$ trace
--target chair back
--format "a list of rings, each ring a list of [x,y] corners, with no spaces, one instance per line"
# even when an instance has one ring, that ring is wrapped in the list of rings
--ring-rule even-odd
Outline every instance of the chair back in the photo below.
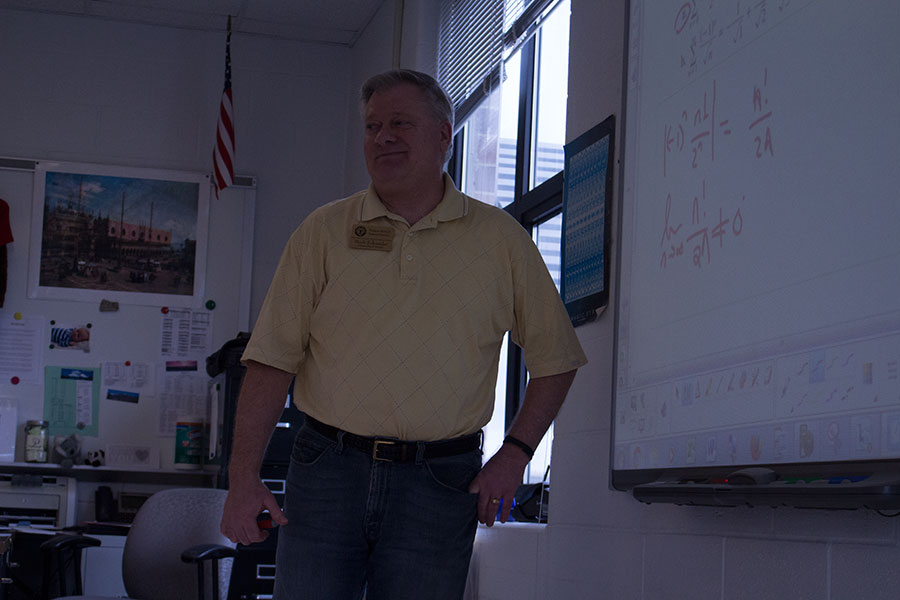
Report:
[[[157,492],[145,501],[136,515],[126,540],[123,556],[123,580],[129,597],[145,600],[196,600],[198,596],[197,566],[182,562],[181,553],[190,546],[202,544],[222,544],[232,548],[236,545],[219,532],[220,524],[227,490],[207,488],[177,488]],[[220,600],[224,600],[228,588],[232,559],[222,559],[219,563]],[[212,577],[208,572],[204,590],[212,590]]]

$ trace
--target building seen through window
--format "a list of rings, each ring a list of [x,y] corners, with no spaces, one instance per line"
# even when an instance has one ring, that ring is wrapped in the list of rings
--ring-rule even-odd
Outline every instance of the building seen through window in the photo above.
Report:
[[[534,31],[524,42],[517,45],[504,58],[497,87],[464,118],[454,142],[457,150],[450,169],[462,191],[482,201],[505,209],[530,231],[559,290],[561,251],[562,172],[564,165],[564,153],[568,66],[570,0],[550,3],[543,13],[536,15]],[[504,342],[499,368],[494,416],[485,430],[485,457],[490,457],[498,449],[524,394],[527,378],[519,349]],[[539,482],[544,478],[550,459],[552,425],[526,472],[526,482]]]

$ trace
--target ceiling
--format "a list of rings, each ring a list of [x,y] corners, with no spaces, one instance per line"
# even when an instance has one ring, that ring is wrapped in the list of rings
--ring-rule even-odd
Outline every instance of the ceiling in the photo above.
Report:
[[[129,22],[206,31],[225,31],[228,15],[232,16],[232,32],[285,39],[352,46],[381,6],[389,0],[0,0],[0,8]]]

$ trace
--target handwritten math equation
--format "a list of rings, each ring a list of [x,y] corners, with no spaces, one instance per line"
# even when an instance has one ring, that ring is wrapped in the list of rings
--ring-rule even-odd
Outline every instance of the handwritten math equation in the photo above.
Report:
[[[758,0],[746,2],[737,2],[732,13],[716,16],[717,0],[690,0],[681,4],[675,13],[672,26],[675,36],[684,42],[684,48],[678,55],[679,67],[686,76],[693,77],[700,69],[711,65],[719,55],[724,55],[762,31],[769,25],[771,9],[780,17],[790,9],[793,0]]]
[[[729,157],[754,161],[774,159],[776,151],[773,131],[774,119],[767,89],[769,78],[768,67],[763,67],[759,79],[747,87],[741,119],[735,118],[719,106],[719,84],[714,78],[706,89],[699,90],[694,98],[694,104],[680,109],[677,118],[663,125],[662,164],[663,177],[675,176],[681,180],[698,176],[715,167],[717,155],[727,151]],[[737,200],[728,210],[723,203],[711,205],[705,178],[701,180],[701,191],[686,202],[667,192],[663,230],[660,240],[660,268],[665,269],[674,261],[690,255],[690,263],[698,268],[710,263],[713,244],[724,247],[726,237],[739,237],[745,224],[741,206],[746,206],[746,195],[732,194]]]
[[[775,156],[775,148],[772,130],[773,124],[773,112],[767,91],[768,77],[768,68],[764,67],[759,80],[749,87],[745,103],[746,116],[742,121],[732,120],[728,114],[723,114],[718,104],[718,84],[714,78],[708,89],[702,91],[702,95],[697,97],[695,105],[683,108],[676,119],[663,125],[663,177],[669,176],[671,170],[694,169],[711,166],[715,162],[717,145],[721,146],[725,139],[743,133],[743,146],[753,159],[761,159]]]
[[[705,207],[709,204],[706,188],[706,182],[704,179],[700,195],[696,195],[688,202],[679,201],[676,205],[670,192],[667,196],[665,206],[665,216],[663,229],[660,241],[660,268],[665,269],[675,262],[690,259],[692,265],[699,268],[710,263],[713,245],[717,244],[722,249],[728,236],[737,237],[741,235],[744,225],[742,211],[740,205],[733,211],[725,211],[721,203],[718,206],[718,214],[708,212]],[[690,219],[688,226],[682,217],[689,213]],[[741,195],[740,204],[746,202],[746,197]]]

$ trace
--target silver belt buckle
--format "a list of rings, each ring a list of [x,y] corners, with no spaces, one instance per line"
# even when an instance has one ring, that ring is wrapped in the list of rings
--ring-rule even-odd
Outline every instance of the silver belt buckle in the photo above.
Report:
[[[397,442],[390,440],[374,440],[373,447],[372,456],[373,460],[387,462],[393,462],[393,460],[389,458],[381,458],[379,455],[379,450],[380,446],[389,446],[396,445]]]

